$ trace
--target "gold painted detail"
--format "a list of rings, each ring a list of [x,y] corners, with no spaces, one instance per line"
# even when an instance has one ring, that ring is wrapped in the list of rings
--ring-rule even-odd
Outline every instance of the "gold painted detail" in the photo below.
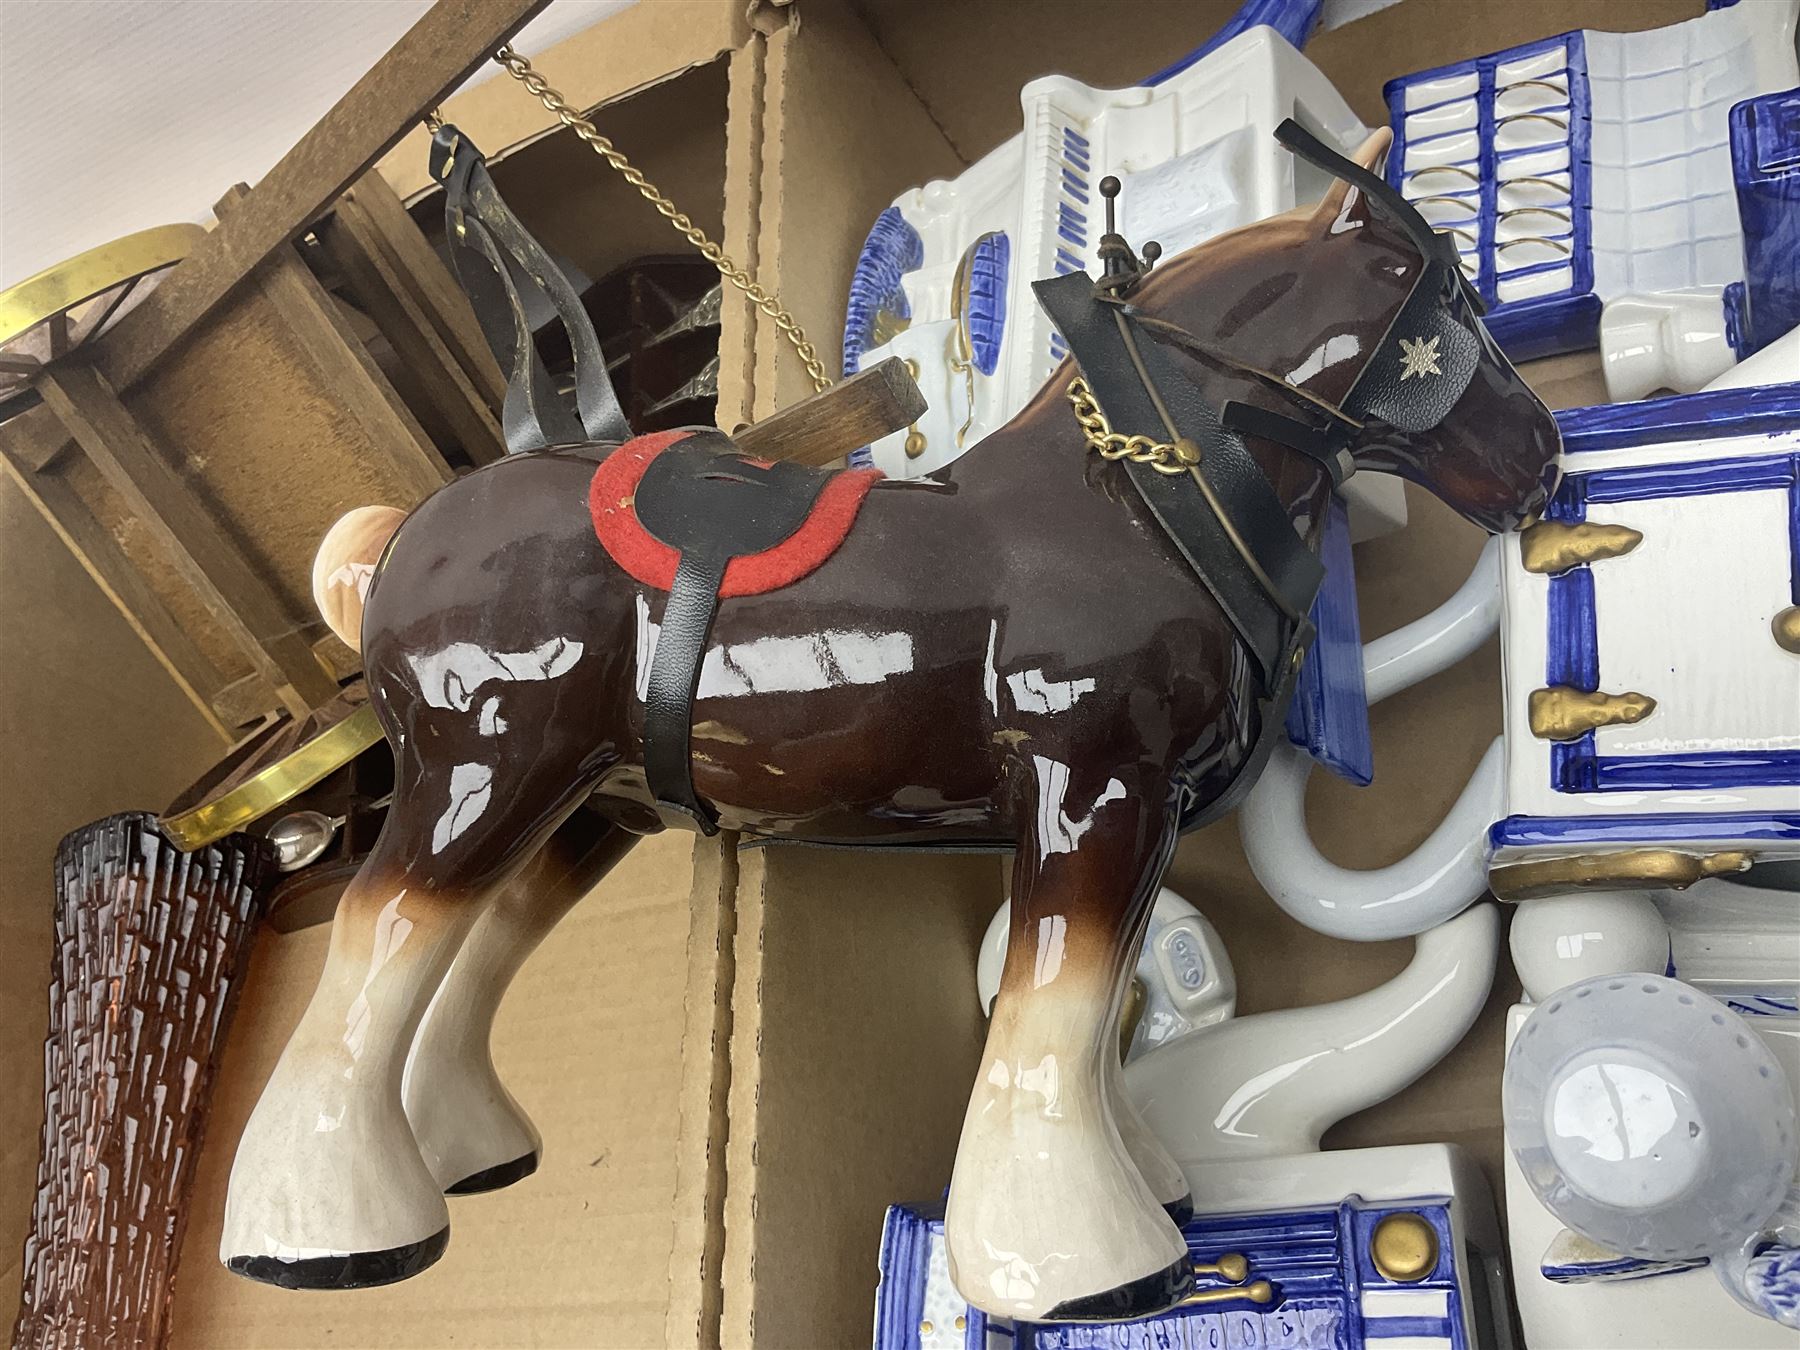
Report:
[[[1240,1253],[1225,1253],[1220,1256],[1216,1262],[1194,1265],[1193,1270],[1196,1275],[1215,1274],[1230,1284],[1241,1284],[1248,1278],[1249,1265],[1247,1258]]]
[[[1078,376],[1069,384],[1066,394],[1091,449],[1106,459],[1148,463],[1159,472],[1172,475],[1184,474],[1201,462],[1200,449],[1191,441],[1183,437],[1173,442],[1159,442],[1145,435],[1125,435],[1114,431],[1085,380]]]
[[[1532,734],[1540,739],[1562,742],[1574,740],[1588,732],[1604,726],[1636,724],[1647,718],[1657,707],[1656,699],[1640,693],[1611,694],[1578,690],[1567,685],[1532,690],[1528,702],[1528,719]]]
[[[800,357],[817,393],[826,391],[833,385],[815,348],[793,315],[668,198],[623,154],[534,69],[530,61],[509,45],[501,47],[493,58],[554,116],[614,169],[710,263],[726,281],[739,290],[772,321]]]
[[[1386,1215],[1375,1226],[1370,1237],[1370,1256],[1376,1270],[1387,1279],[1403,1283],[1415,1283],[1428,1277],[1437,1267],[1439,1255],[1438,1236],[1433,1226],[1421,1215],[1409,1212]]]
[[[1428,375],[1440,375],[1444,372],[1439,364],[1439,337],[1434,336],[1429,339],[1401,339],[1403,367],[1399,382],[1415,377],[1423,379]]]
[[[1800,605],[1793,605],[1777,613],[1772,620],[1771,629],[1776,644],[1785,651],[1800,656]]]
[[[1147,990],[1142,977],[1134,976],[1127,988],[1119,1020],[1119,1050],[1121,1061],[1125,1059],[1128,1049],[1146,1010]]]
[[[1562,573],[1576,566],[1618,557],[1630,553],[1643,540],[1642,532],[1621,525],[1540,521],[1520,534],[1522,564],[1527,572],[1548,575]]]
[[[1489,870],[1489,887],[1498,898],[1507,901],[1518,901],[1588,889],[1685,889],[1703,879],[1747,871],[1755,859],[1748,853],[1739,851],[1693,854],[1661,849],[1645,849],[1573,856],[1497,866]]]
[[[222,838],[260,818],[317,783],[381,740],[384,734],[372,706],[364,703],[348,716],[229,791],[185,811],[164,817],[157,822],[166,836],[182,850],[191,851]]]
[[[1269,1281],[1260,1279],[1246,1285],[1231,1287],[1223,1287],[1196,1291],[1188,1295],[1176,1307],[1182,1307],[1240,1301],[1247,1301],[1258,1304],[1272,1303],[1274,1291]]]
[[[1260,1279],[1246,1284],[1249,1273],[1249,1262],[1242,1253],[1224,1253],[1212,1263],[1197,1263],[1192,1267],[1195,1276],[1216,1275],[1228,1285],[1190,1292],[1177,1306],[1181,1307],[1239,1301],[1265,1304],[1273,1301],[1273,1289],[1269,1281]]]

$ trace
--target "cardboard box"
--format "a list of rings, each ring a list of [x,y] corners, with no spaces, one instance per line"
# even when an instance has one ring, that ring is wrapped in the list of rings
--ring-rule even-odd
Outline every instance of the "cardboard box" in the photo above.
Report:
[[[882,1207],[942,1191],[984,1031],[973,991],[974,947],[1003,891],[997,858],[746,849],[669,835],[642,844],[527,965],[500,1016],[497,1062],[546,1135],[544,1169],[522,1187],[456,1201],[450,1254],[423,1279],[349,1295],[292,1295],[228,1277],[215,1262],[220,1205],[237,1133],[313,984],[325,930],[262,940],[229,1046],[176,1296],[176,1346],[857,1346],[869,1335]],[[957,171],[1018,128],[1017,87],[1051,70],[1124,85],[1188,52],[1236,7],[1230,0],[1099,5],[1071,0],[793,0],[649,0],[534,59],[626,151],[793,310],[834,368],[846,285],[868,222],[904,188]],[[0,1048],[14,1083],[0,1165],[0,1207],[21,1231],[30,1200],[48,927],[47,860],[60,833],[112,808],[159,803],[217,751],[90,589],[52,560],[21,631],[50,644],[64,596],[86,642],[58,679],[8,677],[1,728],[41,721],[14,777],[4,873],[14,978]],[[1377,783],[1361,793],[1321,777],[1312,801],[1315,838],[1337,862],[1374,867],[1407,852],[1427,834],[1500,724],[1493,648],[1376,710]],[[590,269],[680,240],[604,167],[503,76],[450,101],[444,111],[497,158],[496,177],[527,223]],[[1308,51],[1367,122],[1380,122],[1387,77],[1580,26],[1651,27],[1693,16],[1703,0],[1458,0],[1408,0],[1315,39]],[[1406,963],[1408,944],[1338,944],[1290,922],[1259,891],[1229,821],[1185,840],[1168,880],[1217,924],[1238,964],[1241,1012],[1328,1001],[1380,983]],[[1409,1091],[1335,1129],[1328,1146],[1444,1139],[1468,1145],[1497,1180],[1501,1012],[1518,988],[1504,969],[1482,1020],[1455,1054]],[[1408,529],[1359,551],[1364,622],[1371,636],[1428,611],[1461,582],[1480,539],[1432,500],[1413,492]],[[799,363],[767,319],[727,289],[720,421],[764,415],[810,391]],[[1564,357],[1538,374],[1560,404],[1599,398],[1590,360]],[[417,136],[382,164],[402,192],[425,189]],[[138,724],[158,728],[112,773]],[[67,677],[76,660],[109,673],[104,683]],[[17,1248],[0,1274],[0,1296],[17,1287]],[[9,563],[36,544],[4,534]]]

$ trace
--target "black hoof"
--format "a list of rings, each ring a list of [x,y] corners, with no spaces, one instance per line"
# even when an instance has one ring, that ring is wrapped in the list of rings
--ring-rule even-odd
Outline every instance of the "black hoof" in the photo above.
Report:
[[[526,1178],[536,1171],[539,1157],[534,1151],[507,1163],[499,1164],[469,1175],[446,1189],[445,1195],[471,1195],[502,1189]]]
[[[282,1288],[315,1290],[368,1288],[394,1283],[420,1273],[438,1260],[448,1246],[449,1232],[448,1226],[426,1240],[380,1251],[287,1260],[268,1255],[230,1257],[225,1264],[234,1274]]]
[[[1191,1193],[1183,1195],[1179,1200],[1165,1203],[1162,1207],[1177,1227],[1184,1227],[1194,1216],[1194,1207]]]
[[[1191,1257],[1184,1256],[1166,1269],[1104,1292],[1067,1301],[1053,1309],[1043,1320],[1047,1322],[1106,1322],[1125,1321],[1154,1315],[1170,1310],[1193,1290],[1194,1278]]]

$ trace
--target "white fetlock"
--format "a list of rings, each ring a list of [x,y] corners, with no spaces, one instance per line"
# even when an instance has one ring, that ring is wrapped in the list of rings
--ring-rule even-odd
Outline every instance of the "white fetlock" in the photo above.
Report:
[[[1164,1310],[1185,1293],[1188,1255],[1185,1241],[1136,1167],[1111,1120],[1098,1071],[1067,1073],[1055,1055],[1018,1067],[991,1055],[972,1097],[960,1143],[947,1207],[946,1236],[952,1279],[962,1297],[989,1314],[1021,1320],[1112,1320]]]

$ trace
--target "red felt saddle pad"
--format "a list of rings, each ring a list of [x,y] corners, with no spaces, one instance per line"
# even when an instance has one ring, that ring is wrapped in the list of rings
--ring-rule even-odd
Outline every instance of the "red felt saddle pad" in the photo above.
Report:
[[[648,466],[662,451],[694,434],[690,429],[641,435],[619,447],[599,465],[590,483],[589,506],[596,534],[612,560],[639,582],[666,591],[672,586],[680,552],[654,536],[638,521],[634,496]],[[846,537],[870,488],[885,475],[877,468],[857,468],[836,472],[818,495],[804,523],[780,543],[762,552],[737,556],[728,563],[719,595],[726,598],[758,594],[781,588],[809,574],[830,557]],[[767,468],[767,462],[745,459],[746,463]]]

